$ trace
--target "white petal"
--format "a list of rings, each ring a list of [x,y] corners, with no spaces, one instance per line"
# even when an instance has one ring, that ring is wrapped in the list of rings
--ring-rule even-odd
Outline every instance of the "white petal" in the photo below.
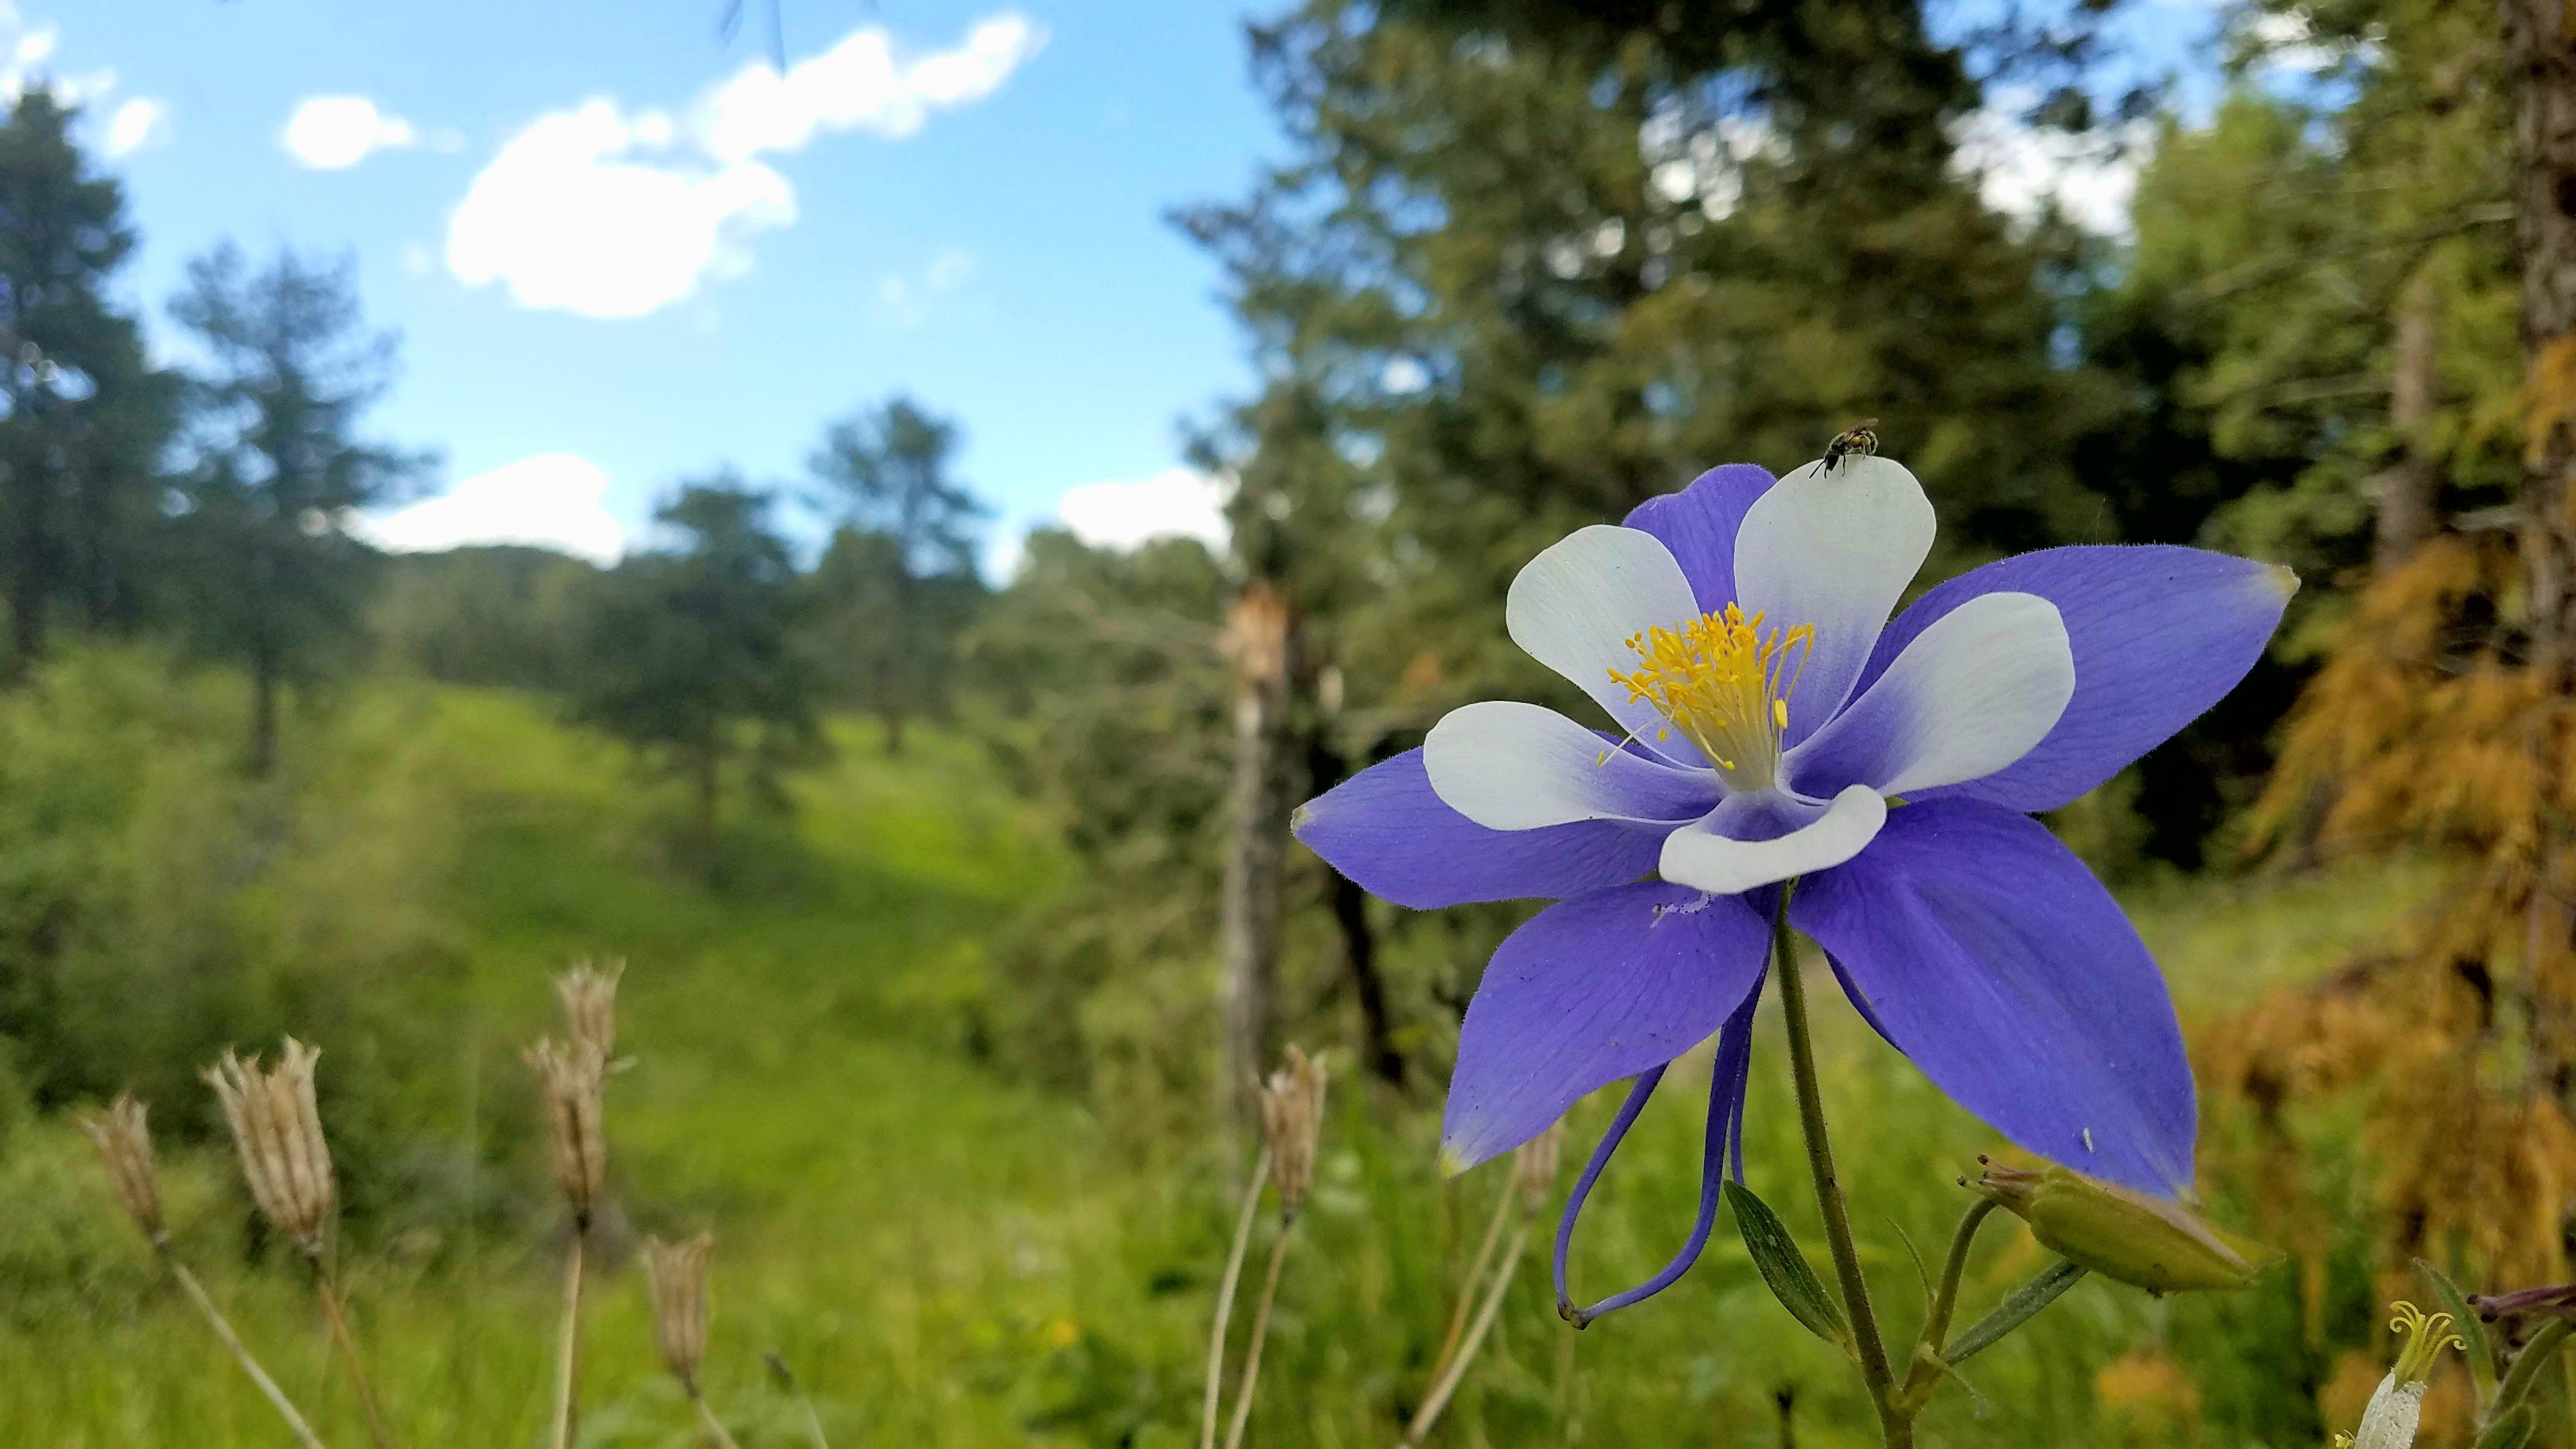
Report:
[[[1736,840],[1715,833],[1706,819],[1671,833],[1664,842],[1658,870],[1665,880],[1715,894],[1732,894],[1836,866],[1858,854],[1878,834],[1885,822],[1888,807],[1877,791],[1856,784],[1838,795],[1820,817],[1800,828],[1768,840]]]
[[[1747,612],[1762,611],[1769,626],[1812,625],[1815,640],[1792,693],[1783,743],[1795,745],[1833,716],[1848,696],[1887,618],[1928,554],[1936,529],[1931,505],[1913,474],[1890,459],[1862,456],[1839,459],[1829,474],[1820,463],[1797,469],[1764,494],[1748,511],[1737,537],[1735,565],[1739,602]]]
[[[1522,830],[1596,819],[1672,822],[1691,820],[1711,808],[1720,793],[1713,771],[1678,769],[1623,750],[1567,717],[1534,704],[1487,701],[1453,710],[1434,726],[1424,744],[1424,765],[1433,789],[1452,810],[1491,830]]]
[[[2074,690],[2075,673],[2068,634],[2056,605],[2031,593],[1999,592],[1969,598],[1916,637],[1852,705],[1789,755],[1784,773],[1802,789],[1815,792],[1859,781],[1892,796],[1988,776],[2020,759],[2055,727]]]
[[[1642,531],[1603,524],[1582,528],[1536,556],[1515,577],[1507,597],[1506,620],[1509,635],[1529,654],[1582,688],[1628,732],[1677,764],[1703,765],[1698,750],[1677,733],[1666,734],[1665,722],[1647,701],[1630,702],[1628,689],[1610,679],[1610,670],[1632,670],[1639,660],[1626,641],[1646,628],[1672,626],[1699,614],[1696,598],[1681,567],[1661,541]]]

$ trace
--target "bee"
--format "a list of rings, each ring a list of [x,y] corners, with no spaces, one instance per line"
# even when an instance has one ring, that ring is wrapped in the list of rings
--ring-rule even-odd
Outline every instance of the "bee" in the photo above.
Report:
[[[1829,442],[1822,461],[1822,472],[1829,475],[1839,461],[1850,456],[1873,456],[1878,452],[1879,441],[1874,429],[1878,420],[1871,417],[1838,434]]]

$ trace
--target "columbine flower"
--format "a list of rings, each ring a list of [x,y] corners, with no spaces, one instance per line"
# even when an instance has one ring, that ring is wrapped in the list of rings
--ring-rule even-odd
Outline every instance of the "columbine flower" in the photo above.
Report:
[[[1618,728],[1606,734],[1529,703],[1473,703],[1442,718],[1423,747],[1366,770],[1300,810],[1297,835],[1364,888],[1410,908],[1552,897],[1496,954],[1466,1017],[1444,1125],[1444,1157],[1459,1170],[1527,1141],[1594,1088],[1632,1076],[1638,1083],[1576,1187],[1564,1228],[1669,1061],[1718,1032],[1701,1220],[1685,1252],[1630,1302],[1686,1269],[1712,1222],[1724,1155],[1738,1159],[1750,1026],[1780,882],[1798,879],[1788,918],[1823,947],[1862,1015],[1950,1095],[2026,1149],[2142,1191],[2171,1196],[2192,1176],[2195,1096],[2174,1013],[2158,970],[2106,891],[2029,813],[2059,807],[2091,789],[2220,699],[2261,655],[2296,581],[2279,567],[2181,547],[2068,547],[2005,559],[1933,588],[1891,625],[1887,616],[1931,549],[1934,514],[1916,478],[1892,460],[1852,455],[1775,480],[1755,466],[1723,466],[1613,525],[1583,528],[1531,560],[1511,586],[1504,615],[1513,640],[1590,695]]]
[[[2338,1443],[2357,1449],[2408,1449],[2415,1441],[2425,1389],[2434,1365],[2445,1347],[2464,1346],[2464,1341],[2450,1332],[2450,1314],[2425,1315],[2409,1302],[2394,1303],[2391,1329],[2402,1338],[2395,1365],[2374,1391],[2355,1436],[2338,1436]]]

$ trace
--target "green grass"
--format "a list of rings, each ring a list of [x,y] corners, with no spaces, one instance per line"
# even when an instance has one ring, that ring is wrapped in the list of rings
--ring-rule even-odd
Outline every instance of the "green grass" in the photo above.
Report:
[[[424,1007],[464,1024],[451,1061],[408,1096],[424,1133],[513,1184],[519,1206],[352,1247],[348,1272],[364,1339],[407,1445],[521,1446],[542,1442],[559,1242],[547,1236],[517,1046],[552,1024],[548,975],[574,955],[626,957],[622,1045],[637,1061],[610,1089],[618,1243],[634,1232],[713,1229],[718,1240],[709,1395],[751,1448],[800,1442],[759,1365],[777,1347],[816,1394],[838,1445],[1190,1444],[1206,1313],[1228,1222],[1228,1156],[1186,1143],[1141,1147],[1073,1102],[979,1063],[956,1008],[991,986],[993,929],[1065,868],[965,745],[927,734],[892,761],[864,728],[843,728],[838,761],[799,783],[792,826],[741,830],[720,889],[673,867],[663,800],[616,752],[507,694],[444,692],[350,706],[418,710],[464,822],[445,894],[462,975],[418,983]],[[1769,1301],[1723,1224],[1703,1266],[1673,1292],[1575,1336],[1554,1318],[1538,1234],[1493,1342],[1441,1431],[1448,1444],[1776,1444],[1775,1391],[1795,1393],[1802,1446],[1869,1443],[1841,1366]],[[1345,1082],[1338,1090],[1318,1189],[1287,1274],[1255,1435],[1262,1444],[1384,1445],[1422,1391],[1464,1256],[1500,1183],[1492,1170],[1445,1184],[1432,1171],[1432,1115]],[[12,1446],[269,1446],[285,1442],[265,1407],[148,1267],[65,1128],[39,1123],[1,1141],[0,1204],[88,1282],[0,1281],[0,1438]],[[2089,1386],[2096,1365],[2144,1341],[2206,1350],[2211,1374],[2236,1373],[2281,1301],[2168,1303],[2088,1283],[1973,1374],[1996,1405],[1985,1421],[1955,1392],[1927,1420],[1927,1444],[2063,1444],[2104,1432]],[[1948,1180],[1990,1138],[1859,1029],[1828,992],[1830,1089],[1871,1266],[1901,1334],[1918,1311],[1897,1228],[1935,1252],[1962,1200]],[[2383,926],[2421,878],[2401,872],[2244,888],[2159,887],[2139,900],[2141,927],[2173,969],[2189,1013],[2320,965]],[[196,1151],[171,1164],[180,1242],[335,1446],[363,1442],[351,1397],[330,1370],[308,1303],[277,1264],[241,1263],[242,1208],[219,1160]],[[1588,1296],[1650,1273],[1689,1226],[1704,1061],[1685,1063],[1598,1194],[1577,1247],[1578,1292]],[[612,1253],[589,1320],[585,1444],[692,1443],[686,1412],[654,1359],[635,1264]],[[1813,1243],[1778,1041],[1760,1044],[1749,1138],[1752,1183]],[[2027,1239],[1998,1232],[1979,1261],[1974,1292],[1989,1298],[2044,1261]],[[1596,1099],[1577,1113],[1583,1146],[1612,1105]],[[326,1040],[325,1075],[365,1054]]]

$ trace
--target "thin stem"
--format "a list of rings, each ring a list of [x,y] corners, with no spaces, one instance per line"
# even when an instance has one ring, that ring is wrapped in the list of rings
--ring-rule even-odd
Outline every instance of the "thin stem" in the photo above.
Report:
[[[581,1314],[584,1288],[586,1225],[576,1218],[564,1294],[564,1305],[559,1335],[559,1356],[553,1438],[554,1449],[572,1449],[578,1422],[577,1398],[579,1367]]]
[[[700,1426],[707,1440],[723,1449],[739,1449],[739,1445],[726,1429],[695,1387],[691,1385],[688,1396],[698,1418]]]
[[[386,1428],[372,1388],[364,1372],[346,1321],[341,1298],[320,1255],[307,1257],[317,1294],[333,1341],[340,1353],[356,1391],[371,1439],[377,1449],[391,1449],[393,1441]]]
[[[1244,1197],[1222,1275],[1210,1339],[1202,1411],[1201,1449],[1215,1449],[1222,1388],[1225,1343],[1230,1317],[1270,1161],[1270,1150],[1266,1144],[1259,1152]]]
[[[1441,1347],[1435,1358],[1434,1377],[1447,1368],[1467,1326],[1470,1311],[1476,1300],[1476,1286],[1484,1276],[1518,1195],[1516,1184],[1506,1179],[1468,1272],[1465,1276]]]
[[[1455,1358],[1449,1361],[1416,1414],[1403,1443],[1418,1447],[1436,1424],[1494,1324],[1526,1243],[1529,1228],[1525,1219],[1515,1225],[1508,1247],[1504,1250],[1474,1322]]]
[[[1981,1197],[1968,1208],[1956,1229],[1919,1338],[1916,1360],[1910,1367],[1906,1387],[1907,1400],[1916,1405],[1927,1399],[1940,1378],[1939,1370],[1924,1359],[1927,1354],[1936,1360],[1945,1346],[1966,1264],[1977,1233],[1997,1204]]]
[[[765,1361],[775,1381],[794,1401],[799,1409],[808,1438],[816,1449],[829,1449],[824,1427],[813,1401],[789,1367],[780,1351],[773,1349],[765,1353]]]
[[[1237,1388],[1235,1408],[1224,1449],[1239,1449],[1246,1434],[1268,1328],[1287,1246],[1292,1236],[1294,1219],[1284,1219],[1274,1239],[1247,1346],[1245,1360]]]
[[[157,1253],[190,1302],[197,1308],[217,1337],[233,1355],[243,1370],[279,1413],[303,1449],[325,1449],[322,1443],[299,1412],[241,1341],[226,1318],[189,1269],[171,1252],[165,1240],[153,1243]]]
[[[1895,1400],[1892,1375],[1848,1219],[1847,1209],[1833,1161],[1813,1048],[1805,989],[1786,914],[1794,882],[1783,884],[1773,924],[1772,964],[1780,980],[1786,1029],[1804,1141],[1821,1214],[1852,1327],[1861,1369],[1891,1449],[1904,1449],[1912,1443],[1911,1423]]]
[[[2565,1343],[2576,1324],[2557,1318],[2541,1327],[2518,1354],[2499,1386],[2485,1420],[2490,1425],[2524,1400],[2537,1381],[2540,1372]]]

